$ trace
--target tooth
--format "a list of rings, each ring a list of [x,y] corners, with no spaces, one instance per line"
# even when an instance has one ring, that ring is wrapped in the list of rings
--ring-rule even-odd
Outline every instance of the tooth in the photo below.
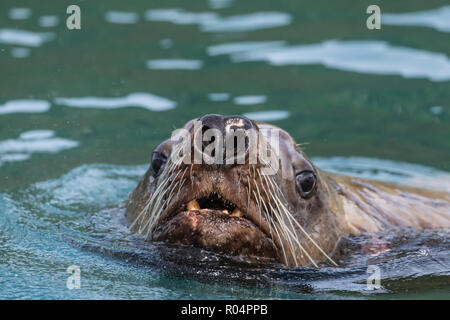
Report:
[[[221,211],[224,212],[222,213],[229,214],[229,211],[225,209]]]
[[[190,201],[187,205],[188,212],[189,211],[196,210],[200,210],[200,207],[197,201],[198,200],[194,200]]]
[[[235,208],[232,213],[231,216],[232,214],[232,216],[243,217],[243,213],[239,210],[241,209]]]

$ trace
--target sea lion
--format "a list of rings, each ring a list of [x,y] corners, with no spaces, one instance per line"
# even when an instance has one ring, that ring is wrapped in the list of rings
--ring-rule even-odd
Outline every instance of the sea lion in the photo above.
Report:
[[[151,241],[162,241],[194,246],[229,255],[236,255],[277,261],[289,266],[318,266],[323,263],[337,264],[332,257],[341,236],[355,235],[365,232],[377,232],[390,227],[411,227],[421,230],[427,228],[450,227],[450,194],[435,192],[324,172],[316,167],[287,132],[275,126],[250,120],[242,116],[227,116],[208,114],[199,119],[190,120],[183,128],[184,136],[177,134],[161,143],[153,150],[151,165],[127,201],[125,214],[130,229],[145,236]],[[217,142],[211,135],[202,137],[199,145],[189,139],[208,130],[213,130],[220,135],[240,131],[256,133],[256,143],[251,143],[245,135],[240,162],[236,152],[228,153],[223,150],[227,144]],[[209,161],[195,162],[194,155],[204,153],[209,148],[212,153],[201,160],[222,159],[219,163]],[[262,153],[251,153],[256,148],[267,150],[277,161],[270,163],[262,157]],[[250,161],[251,154],[256,155],[256,164]],[[278,136],[274,144],[269,136]],[[272,173],[263,172],[275,168]]]

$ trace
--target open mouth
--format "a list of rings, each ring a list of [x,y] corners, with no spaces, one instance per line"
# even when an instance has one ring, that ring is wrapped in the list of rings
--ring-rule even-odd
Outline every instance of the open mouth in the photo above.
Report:
[[[186,209],[190,211],[195,210],[207,210],[214,214],[223,214],[230,215],[236,217],[243,217],[244,215],[242,211],[235,205],[231,202],[225,199],[218,194],[214,193],[212,195],[198,199],[191,200],[186,206]]]
[[[187,245],[191,245],[212,251],[229,255],[243,255],[251,257],[261,257],[278,259],[277,249],[272,239],[261,230],[257,223],[254,222],[246,212],[231,201],[226,199],[217,193],[213,193],[206,196],[191,200],[182,205],[165,219],[156,227],[153,240]]]

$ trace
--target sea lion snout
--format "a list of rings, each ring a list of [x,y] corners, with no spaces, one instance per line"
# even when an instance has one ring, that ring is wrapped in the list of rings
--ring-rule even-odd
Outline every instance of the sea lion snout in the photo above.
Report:
[[[245,159],[249,152],[252,137],[256,137],[257,126],[247,117],[235,115],[231,116],[224,116],[216,114],[208,114],[199,119],[197,127],[201,135],[201,144],[194,144],[194,150],[203,154],[206,154],[205,158],[212,157],[216,157],[216,152],[220,152],[222,155],[221,159],[226,163],[239,163],[237,159]],[[194,128],[194,141],[196,132]]]
[[[234,116],[224,116],[216,114],[208,114],[199,119],[203,125],[203,130],[212,129],[219,129],[224,136],[232,130],[236,130],[238,129],[249,130],[255,128],[255,127],[251,120],[244,116],[232,115]]]

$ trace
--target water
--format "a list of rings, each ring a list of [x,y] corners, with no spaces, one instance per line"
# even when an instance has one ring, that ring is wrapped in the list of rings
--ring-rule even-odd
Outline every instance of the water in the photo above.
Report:
[[[276,265],[249,266],[244,262],[213,255],[198,250],[146,245],[123,227],[118,210],[110,210],[125,199],[147,167],[152,148],[188,120],[206,113],[243,114],[255,119],[271,122],[289,131],[321,168],[337,172],[450,192],[450,36],[448,32],[448,4],[444,1],[381,1],[379,5],[386,18],[381,30],[368,30],[365,25],[367,1],[312,2],[238,0],[126,2],[113,0],[82,3],[82,30],[70,31],[65,28],[66,5],[56,0],[48,0],[37,5],[32,1],[2,0],[0,6],[0,126],[0,298],[308,298],[424,298],[428,297],[449,298],[449,234],[445,229],[419,233],[408,230],[393,230],[380,234],[380,243],[391,242],[390,250],[375,256],[366,253],[367,239],[361,237],[345,239],[339,268],[285,270]],[[367,267],[372,263],[382,269],[382,290],[366,291]],[[68,290],[66,268],[76,264],[82,269],[82,289]]]

